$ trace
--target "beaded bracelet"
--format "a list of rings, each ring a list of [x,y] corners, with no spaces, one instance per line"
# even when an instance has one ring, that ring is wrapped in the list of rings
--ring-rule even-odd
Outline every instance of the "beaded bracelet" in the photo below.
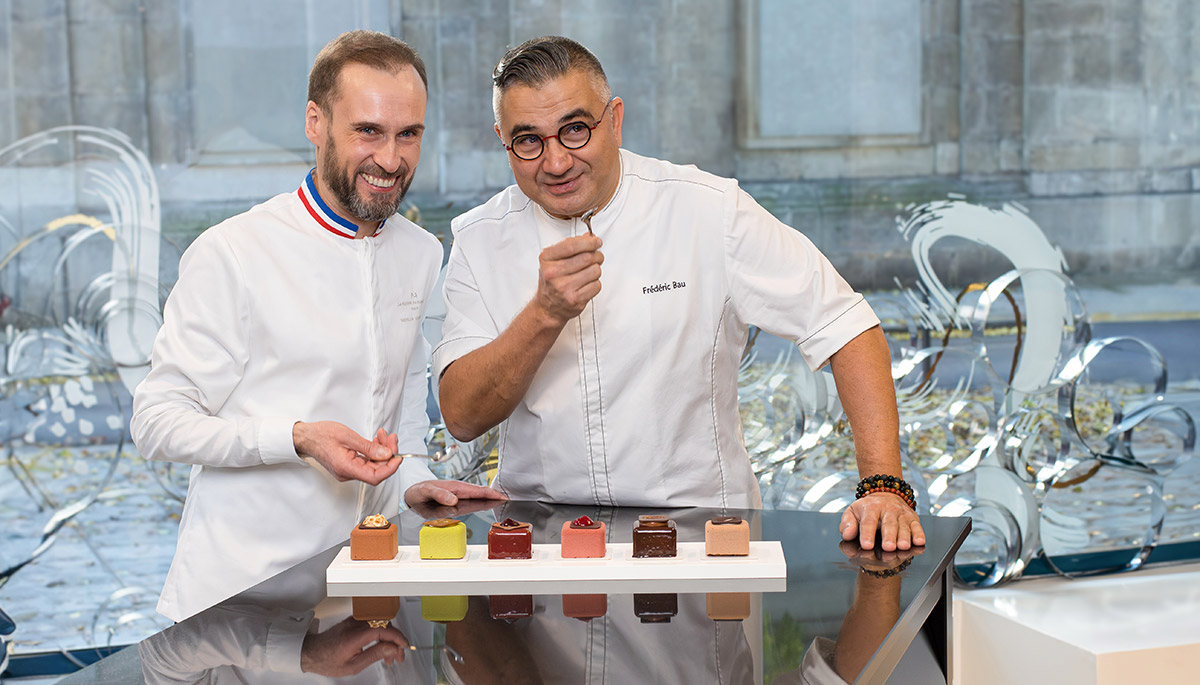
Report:
[[[916,502],[913,490],[903,479],[887,474],[876,474],[862,479],[856,487],[856,498],[860,499],[869,494],[876,492],[889,492],[900,496],[914,511],[916,507]]]
[[[909,557],[896,567],[882,570],[873,570],[860,566],[859,570],[863,573],[875,577],[884,579],[896,576],[903,572],[912,562],[913,557]]]

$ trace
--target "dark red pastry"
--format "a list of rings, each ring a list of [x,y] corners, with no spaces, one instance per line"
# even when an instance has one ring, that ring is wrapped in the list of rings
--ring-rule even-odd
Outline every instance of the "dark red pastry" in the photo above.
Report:
[[[488,537],[488,559],[532,559],[532,540],[531,527],[529,523],[516,521],[507,517],[503,522],[493,523],[489,530]]]

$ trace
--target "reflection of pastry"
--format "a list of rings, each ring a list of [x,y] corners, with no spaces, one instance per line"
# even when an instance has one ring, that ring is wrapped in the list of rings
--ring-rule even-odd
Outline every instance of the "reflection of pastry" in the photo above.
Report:
[[[705,524],[705,550],[707,556],[747,556],[749,552],[749,530],[748,523],[740,517],[734,516],[721,516],[708,520]]]
[[[352,597],[352,614],[354,619],[367,622],[370,627],[376,628],[383,627],[389,623],[399,611],[400,605],[400,598],[396,596],[390,597],[357,597]]]
[[[566,558],[603,558],[606,553],[606,525],[602,522],[594,521],[585,515],[573,521],[564,522],[561,532],[561,557]]]
[[[750,614],[750,592],[734,592],[732,593],[706,593],[706,611],[709,618],[713,620],[742,620],[748,618]]]
[[[607,609],[607,594],[564,594],[562,598],[562,607],[564,616],[586,621],[605,616]]]
[[[641,619],[641,623],[666,623],[678,613],[678,598],[676,593],[656,593],[652,594],[634,594],[634,611],[636,616]]]
[[[390,560],[396,557],[398,549],[398,528],[381,515],[373,515],[366,518],[363,523],[353,529],[350,536],[351,560]]]
[[[489,609],[490,615],[493,619],[511,621],[521,618],[527,618],[533,616],[533,595],[490,595],[489,600]]]
[[[466,526],[461,521],[447,518],[424,521],[419,534],[419,546],[421,559],[462,559],[466,553]]]
[[[632,557],[637,558],[660,557],[676,557],[676,529],[674,521],[663,515],[640,515],[633,532],[633,550]]]
[[[507,517],[503,522],[493,523],[488,534],[488,559],[532,559],[532,542],[531,527],[529,523],[519,522]]]
[[[421,596],[421,615],[424,620],[444,623],[460,621],[464,619],[468,610],[468,596]]]

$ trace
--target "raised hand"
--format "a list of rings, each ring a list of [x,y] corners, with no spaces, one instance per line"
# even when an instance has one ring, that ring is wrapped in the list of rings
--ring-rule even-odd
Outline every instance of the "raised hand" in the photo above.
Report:
[[[542,250],[539,256],[539,281],[534,303],[559,325],[579,315],[588,302],[600,292],[601,265],[605,259],[599,249],[602,244],[601,239],[593,235],[583,235],[565,239]]]

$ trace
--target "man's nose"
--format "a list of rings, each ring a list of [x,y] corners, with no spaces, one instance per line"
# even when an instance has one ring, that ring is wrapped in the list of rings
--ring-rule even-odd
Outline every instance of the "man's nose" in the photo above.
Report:
[[[396,141],[392,140],[381,144],[375,151],[372,157],[376,164],[389,174],[394,174],[398,169],[402,160],[401,147]]]
[[[568,171],[573,163],[571,151],[562,145],[558,138],[544,140],[543,163],[543,170],[552,175],[560,175]]]

